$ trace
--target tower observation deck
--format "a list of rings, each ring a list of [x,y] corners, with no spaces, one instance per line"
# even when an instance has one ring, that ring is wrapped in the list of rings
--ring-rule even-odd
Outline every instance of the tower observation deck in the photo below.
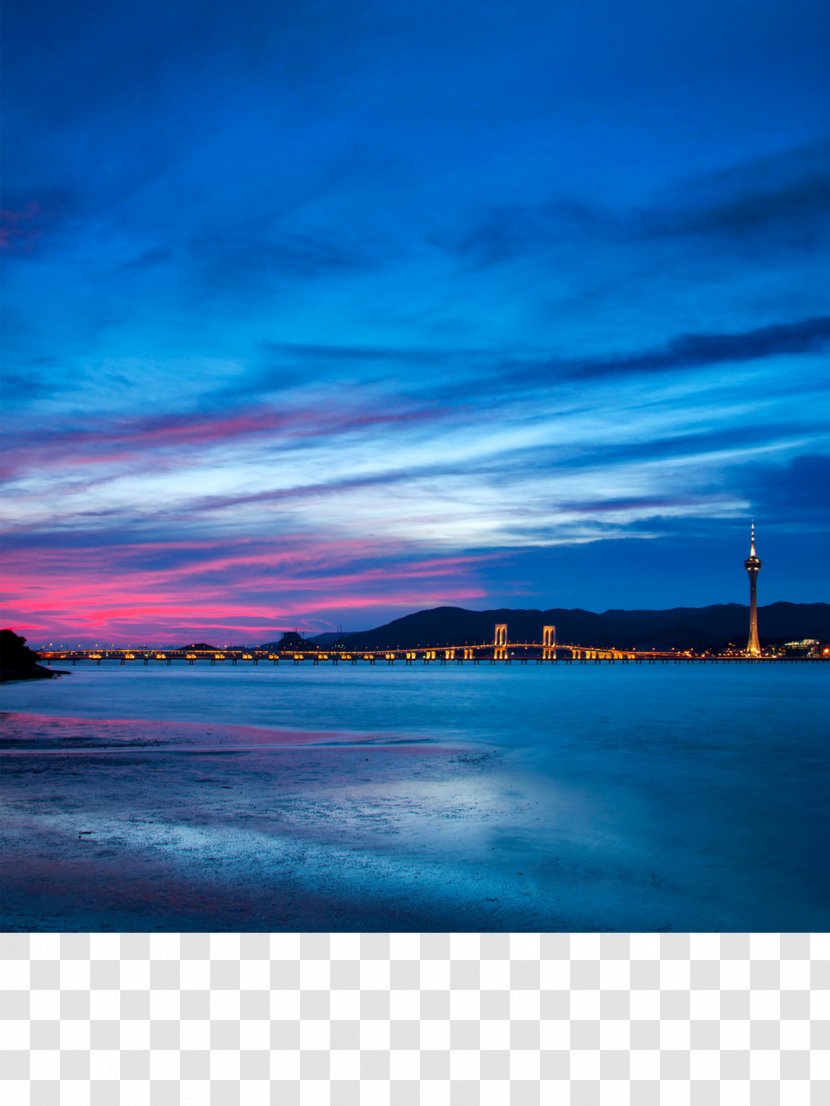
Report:
[[[761,655],[758,632],[757,611],[757,577],[762,566],[762,562],[756,553],[755,538],[755,525],[753,520],[751,530],[751,541],[749,557],[745,560],[744,565],[749,577],[750,587],[750,610],[749,633],[746,652],[748,656],[757,657]]]

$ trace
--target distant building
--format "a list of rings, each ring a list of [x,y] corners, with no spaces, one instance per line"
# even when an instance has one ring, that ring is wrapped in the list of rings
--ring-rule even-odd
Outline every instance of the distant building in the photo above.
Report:
[[[744,561],[745,568],[749,576],[750,588],[750,610],[749,633],[746,651],[747,655],[756,657],[761,655],[758,632],[757,611],[757,577],[763,564],[757,554],[755,544],[755,525],[753,520],[751,530],[751,543],[749,557]]]
[[[785,656],[818,657],[830,655],[830,650],[817,639],[809,638],[800,640],[787,642],[782,644],[779,648],[780,655]]]
[[[306,642],[301,634],[297,631],[285,631],[281,640],[277,643],[275,647],[277,651],[284,651],[291,652],[299,650],[303,650],[316,649],[316,646]]]

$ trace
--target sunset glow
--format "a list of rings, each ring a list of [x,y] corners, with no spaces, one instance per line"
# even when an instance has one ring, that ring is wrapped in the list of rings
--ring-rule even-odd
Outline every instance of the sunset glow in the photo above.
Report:
[[[134,19],[125,4],[48,3],[9,10],[6,37],[29,44],[6,59],[5,187],[0,244],[5,258],[3,623],[40,642],[260,642],[287,630],[362,629],[425,606],[648,607],[744,601],[740,562],[750,515],[759,519],[765,550],[764,600],[818,601],[830,545],[825,502],[830,473],[829,143],[821,98],[827,8],[809,0],[753,7],[749,53],[745,4],[702,5],[679,50],[680,19],[652,0],[630,5],[631,34],[621,43],[615,5],[271,5],[155,4]],[[670,565],[679,547],[694,555],[681,592]]]

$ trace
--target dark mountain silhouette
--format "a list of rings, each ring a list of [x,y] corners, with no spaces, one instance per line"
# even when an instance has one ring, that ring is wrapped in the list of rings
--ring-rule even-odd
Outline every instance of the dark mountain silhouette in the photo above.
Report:
[[[326,632],[314,635],[305,639],[306,641],[321,647],[326,647],[338,642],[342,641],[345,635],[342,631],[337,631],[333,632]]]
[[[610,610],[600,613],[579,609],[522,610],[510,609],[472,611],[456,607],[441,607],[413,613],[372,630],[344,635],[346,648],[393,648],[470,644],[492,641],[495,623],[508,623],[508,641],[541,641],[543,625],[555,624],[558,642],[603,647],[672,649],[720,649],[731,643],[745,645],[748,629],[748,607],[738,603],[694,608],[676,608],[668,610]],[[798,604],[781,602],[758,608],[761,643],[769,645],[810,637],[830,641],[830,603]]]
[[[195,650],[208,651],[216,651],[218,647],[202,642],[198,642],[196,643],[192,643],[177,647],[179,651]]]

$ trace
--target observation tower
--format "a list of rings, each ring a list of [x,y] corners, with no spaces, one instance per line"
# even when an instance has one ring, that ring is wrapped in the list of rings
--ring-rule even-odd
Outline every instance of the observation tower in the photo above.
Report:
[[[749,634],[746,652],[748,656],[757,657],[761,655],[758,633],[757,610],[757,577],[763,564],[757,554],[755,544],[755,525],[753,520],[751,530],[751,543],[749,557],[744,561],[745,568],[749,576],[750,588],[750,611]]]

